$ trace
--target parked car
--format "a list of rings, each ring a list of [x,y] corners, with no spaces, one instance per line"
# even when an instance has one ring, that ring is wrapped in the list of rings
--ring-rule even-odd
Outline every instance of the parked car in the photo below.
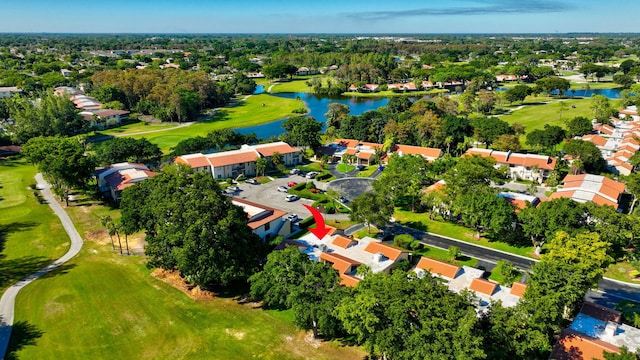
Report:
[[[288,182],[287,185],[289,187],[293,187],[297,185],[297,183],[295,182]]]
[[[236,192],[240,191],[240,188],[237,186],[233,185],[231,186],[227,186],[226,190],[230,192]]]
[[[245,181],[245,182],[249,184],[257,185],[260,183],[254,178],[250,178]]]
[[[282,192],[288,192],[288,188],[284,186],[278,186],[277,189],[277,191]]]
[[[311,172],[307,173],[305,177],[309,179],[311,179],[315,178],[318,174],[318,172]]]
[[[295,175],[300,173],[301,171],[300,169],[294,168],[295,169],[291,169],[290,172],[291,175]]]
[[[356,169],[357,171],[361,171],[365,169],[365,165],[361,164],[357,164],[359,165],[356,165]]]
[[[290,202],[298,200],[299,198],[298,196],[293,194],[290,194],[286,196],[285,199],[288,202]]]
[[[291,213],[287,215],[283,218],[283,220],[288,221],[295,222],[299,220],[298,215],[293,213]]]

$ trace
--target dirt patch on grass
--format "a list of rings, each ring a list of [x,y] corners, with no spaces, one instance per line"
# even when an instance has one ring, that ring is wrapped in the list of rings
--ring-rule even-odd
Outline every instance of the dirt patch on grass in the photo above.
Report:
[[[225,331],[226,333],[234,337],[239,340],[241,340],[245,337],[245,333],[244,332],[240,332],[232,329],[227,328]]]
[[[169,271],[161,269],[156,269],[150,274],[155,278],[164,282],[178,289],[184,293],[192,299],[197,300],[209,300],[215,298],[215,293],[207,290],[203,290],[198,286],[194,286],[188,283],[181,277],[177,271]]]

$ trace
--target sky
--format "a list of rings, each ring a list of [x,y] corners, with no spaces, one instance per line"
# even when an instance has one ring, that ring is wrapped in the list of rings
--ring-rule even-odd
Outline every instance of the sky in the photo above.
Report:
[[[377,33],[555,33],[578,32],[640,32],[640,0],[398,0],[299,0],[105,0],[101,1],[79,0],[3,0],[0,9],[0,32],[99,33],[354,33],[358,34]]]

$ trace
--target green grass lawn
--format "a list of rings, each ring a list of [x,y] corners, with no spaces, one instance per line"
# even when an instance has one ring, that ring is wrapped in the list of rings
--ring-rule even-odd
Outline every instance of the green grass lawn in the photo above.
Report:
[[[352,171],[355,169],[355,166],[353,165],[342,163],[341,163],[336,166],[337,171],[344,173]]]
[[[562,117],[560,117],[560,106],[557,100],[545,104],[541,103],[536,105],[532,104],[528,105],[521,109],[515,110],[511,113],[506,115],[500,116],[501,119],[509,123],[518,123],[524,125],[527,133],[535,129],[542,129],[545,124],[554,125],[565,127],[565,122],[578,116],[584,116],[588,118],[592,117],[592,113],[590,108],[591,102],[589,99],[574,99],[561,101],[567,105],[562,112]]]
[[[0,291],[3,291],[17,281],[47,265],[64,254],[69,246],[69,239],[63,229],[61,224],[48,205],[38,203],[29,185],[36,182],[34,178],[36,171],[35,167],[29,165],[23,160],[0,160]]]
[[[139,134],[132,137],[139,138],[145,137],[151,142],[157,144],[166,153],[180,141],[190,137],[199,136],[203,136],[212,131],[229,128],[240,128],[258,125],[281,119],[291,115],[293,110],[304,107],[304,103],[299,100],[289,99],[272,96],[265,94],[252,96],[232,107],[218,109],[212,119],[194,124],[190,126],[182,127],[171,130],[146,134]]]
[[[458,266],[466,266],[475,267],[478,263],[478,259],[465,256],[462,256],[455,260],[452,259],[447,250],[429,246],[425,246],[420,250],[416,251],[412,251],[414,254],[427,257],[449,263],[454,264]]]
[[[436,234],[449,237],[471,243],[485,246],[491,248],[527,257],[533,257],[533,247],[517,247],[501,242],[492,242],[485,238],[475,239],[473,230],[454,223],[446,222],[439,220],[430,220],[428,214],[422,213],[414,213],[396,208],[394,217],[398,223],[411,227]]]
[[[286,82],[270,82],[264,85],[266,90],[271,87],[270,93],[300,92],[312,92],[312,88],[306,85],[307,79],[297,79],[299,80],[294,80]]]
[[[589,89],[602,89],[615,88],[619,88],[622,86],[621,85],[611,82],[596,82],[590,81],[587,83],[571,83],[571,90],[583,90],[588,88]]]
[[[359,348],[345,347],[333,342],[321,344],[318,348],[304,340],[304,334],[292,325],[290,312],[265,311],[240,304],[232,298],[218,298],[196,301],[169,285],[152,277],[141,256],[120,256],[111,252],[109,246],[87,243],[81,254],[70,262],[63,272],[57,272],[28,286],[17,298],[16,326],[9,350],[9,358],[36,359],[245,359],[253,358],[270,359],[361,359],[365,353]]]
[[[617,280],[636,284],[640,284],[640,281],[636,280],[632,280],[630,276],[630,272],[635,269],[632,264],[625,262],[618,263],[612,264],[606,269],[604,276],[610,278]]]
[[[356,177],[370,177],[378,168],[377,164],[372,166],[369,166],[362,170],[357,173]]]
[[[108,129],[100,132],[100,133],[105,135],[122,136],[126,136],[137,133],[142,132],[171,129],[176,127],[180,124],[176,123],[148,123],[139,121],[136,122],[113,128]]]

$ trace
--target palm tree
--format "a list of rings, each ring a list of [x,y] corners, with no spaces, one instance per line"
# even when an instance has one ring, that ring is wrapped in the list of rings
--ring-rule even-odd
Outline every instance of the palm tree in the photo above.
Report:
[[[122,247],[120,235],[120,231],[122,230],[122,226],[121,223],[114,223],[116,222],[112,223],[112,228],[115,233],[117,236],[119,244],[120,252],[121,256],[123,254],[122,249]]]
[[[100,222],[103,227],[105,227],[112,243],[112,250],[115,250],[115,246],[113,238],[114,232],[111,230],[113,230],[112,223],[112,219],[110,215],[107,215],[100,217]]]

